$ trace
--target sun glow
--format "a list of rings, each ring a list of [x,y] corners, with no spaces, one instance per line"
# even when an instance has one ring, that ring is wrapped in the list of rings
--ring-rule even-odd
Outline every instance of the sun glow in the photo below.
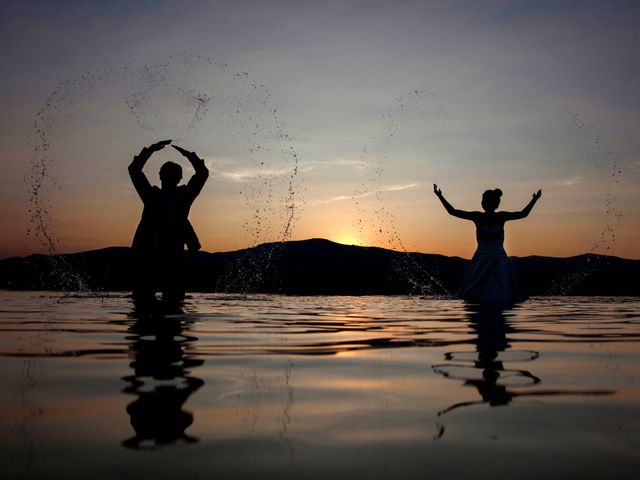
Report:
[[[362,246],[362,241],[358,235],[350,233],[344,233],[333,236],[332,240],[338,243],[346,245],[353,245]]]

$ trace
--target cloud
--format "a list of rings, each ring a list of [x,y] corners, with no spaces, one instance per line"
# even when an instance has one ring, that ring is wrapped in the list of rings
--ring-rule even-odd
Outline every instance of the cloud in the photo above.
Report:
[[[583,183],[584,177],[582,176],[575,176],[568,179],[555,182],[554,186],[567,187],[575,186],[582,183]]]
[[[301,167],[308,171],[317,168],[327,168],[340,167],[351,168],[354,170],[363,170],[366,165],[361,159],[352,159],[340,157],[324,160],[315,160],[305,161],[301,163]]]
[[[351,195],[341,195],[332,197],[327,199],[317,201],[311,203],[311,206],[317,206],[351,199],[355,199],[368,197],[377,193],[388,192],[394,192],[401,191],[417,187],[421,183],[409,183],[411,184],[397,185],[392,185],[382,188],[378,190],[372,190],[364,192]]]
[[[244,169],[246,170],[228,171],[222,171],[220,170],[214,171],[217,176],[230,181],[237,182],[247,182],[257,178],[287,176],[293,173],[293,169]]]
[[[288,168],[266,168],[268,167],[257,168],[232,169],[232,166],[237,163],[232,160],[224,158],[204,158],[205,164],[210,171],[212,175],[228,181],[240,183],[248,182],[258,178],[281,177],[289,176],[293,174],[293,166]],[[303,171],[300,167],[297,172]]]
[[[414,188],[420,185],[420,183],[410,183],[412,184],[398,185],[394,185],[383,188],[381,191],[387,192],[391,192],[400,191],[412,188]]]
[[[224,170],[219,167],[228,162],[223,159],[205,160],[208,168],[218,176],[226,180],[234,182],[246,182],[258,178],[285,176],[290,176],[293,172],[293,168],[281,169],[257,169]],[[351,168],[355,170],[360,170],[366,167],[361,160],[337,157],[326,160],[313,160],[301,162],[297,169],[298,173],[308,172],[317,169],[327,169],[337,167]],[[344,198],[351,198],[349,195]]]

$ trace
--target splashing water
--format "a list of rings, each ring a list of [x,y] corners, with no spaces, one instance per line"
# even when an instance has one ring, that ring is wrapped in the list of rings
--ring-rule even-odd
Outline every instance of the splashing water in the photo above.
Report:
[[[234,70],[228,63],[218,61],[200,53],[186,52],[155,63],[137,64],[127,61],[105,65],[102,69],[85,72],[61,82],[52,92],[34,119],[36,137],[28,182],[30,187],[30,232],[55,264],[56,279],[52,282],[65,290],[91,292],[85,279],[58,254],[61,248],[53,227],[55,223],[53,193],[64,188],[56,173],[59,161],[69,151],[69,143],[78,139],[70,133],[75,122],[82,122],[90,108],[96,106],[122,119],[130,118],[144,136],[156,139],[170,138],[200,151],[199,145],[210,138],[226,140],[219,149],[227,150],[210,161],[204,153],[205,161],[213,163],[213,175],[228,181],[220,187],[227,196],[241,203],[246,214],[240,227],[251,246],[266,242],[272,242],[259,258],[253,256],[231,270],[220,289],[237,288],[239,283],[253,290],[260,281],[260,270],[271,262],[281,242],[289,240],[297,215],[298,155],[267,87],[247,72]]]
[[[373,138],[375,147],[371,150],[364,148],[361,156],[362,170],[367,173],[359,188],[352,196],[358,216],[358,230],[360,239],[366,237],[375,238],[389,249],[400,251],[405,253],[394,266],[396,271],[405,277],[415,292],[424,295],[449,295],[448,291],[433,272],[428,270],[416,260],[407,249],[397,229],[394,215],[385,204],[385,193],[399,188],[385,184],[385,175],[387,170],[395,165],[390,153],[401,129],[405,128],[409,122],[419,119],[424,123],[440,117],[446,112],[443,104],[438,103],[434,91],[425,84],[400,96],[388,107],[380,112],[384,124],[383,129]],[[372,201],[367,201],[368,196]]]
[[[570,294],[605,265],[606,258],[595,255],[600,252],[606,254],[611,250],[616,238],[615,231],[622,217],[618,207],[616,191],[625,174],[613,147],[603,132],[598,130],[595,124],[587,122],[577,113],[564,106],[558,113],[563,122],[563,133],[571,138],[576,140],[581,148],[581,154],[584,159],[593,166],[599,179],[597,186],[599,190],[596,197],[598,204],[591,204],[590,208],[600,220],[595,227],[597,233],[585,259],[570,271],[566,270],[560,272],[551,285],[550,294]]]

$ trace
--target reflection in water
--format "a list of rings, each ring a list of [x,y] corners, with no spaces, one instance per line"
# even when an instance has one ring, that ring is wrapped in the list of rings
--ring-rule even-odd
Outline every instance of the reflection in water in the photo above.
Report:
[[[515,326],[508,322],[503,310],[496,307],[486,307],[467,305],[469,316],[468,320],[475,337],[471,343],[475,345],[477,353],[461,352],[447,352],[444,359],[456,362],[432,366],[433,370],[447,378],[465,381],[462,385],[476,388],[481,400],[456,403],[438,412],[439,416],[461,407],[483,404],[488,404],[492,407],[509,405],[516,397],[563,395],[605,395],[614,394],[613,390],[521,390],[541,383],[541,379],[527,370],[505,368],[506,362],[521,362],[532,361],[540,357],[537,351],[511,350],[508,336],[517,332]],[[445,432],[443,428],[438,438]]]
[[[128,383],[123,390],[124,393],[137,395],[136,399],[127,406],[126,410],[130,417],[131,424],[135,432],[134,436],[122,442],[124,446],[135,449],[152,448],[181,441],[189,444],[198,440],[186,434],[185,430],[193,423],[193,414],[183,409],[184,404],[189,397],[204,384],[202,379],[189,375],[192,368],[202,365],[204,361],[191,357],[187,351],[188,347],[196,341],[196,337],[184,335],[189,328],[187,321],[182,315],[164,315],[158,312],[146,312],[134,309],[133,315],[135,319],[127,331],[132,334],[126,338],[131,342],[129,347],[133,360],[130,364],[134,374],[122,378]]]
[[[34,392],[38,383],[33,370],[41,367],[41,361],[37,359],[25,358],[21,363],[20,379],[12,410],[17,425],[18,435],[24,446],[24,463],[27,467],[27,473],[35,463],[36,455],[36,443],[33,436],[34,425],[38,419],[44,416],[45,410],[39,404],[38,398],[35,396]]]
[[[38,292],[0,293],[0,373],[6,380],[0,395],[0,429],[3,478],[89,477],[224,478],[391,478],[399,472],[406,478],[442,477],[461,478],[522,476],[522,465],[528,466],[527,476],[550,479],[569,471],[573,477],[628,478],[639,468],[640,299],[636,298],[536,298],[505,312],[476,312],[457,300],[408,297],[301,297],[193,294],[183,313],[157,315],[132,312],[129,297],[52,296]],[[164,459],[148,452],[153,447]]]

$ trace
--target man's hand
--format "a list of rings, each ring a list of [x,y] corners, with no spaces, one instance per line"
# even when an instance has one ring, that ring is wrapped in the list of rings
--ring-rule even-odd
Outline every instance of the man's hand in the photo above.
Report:
[[[199,158],[195,152],[191,152],[185,149],[175,145],[171,146],[184,156],[191,162],[203,162],[203,160]]]
[[[155,152],[163,149],[166,145],[170,144],[172,140],[164,140],[155,143],[142,149],[147,151],[147,153],[151,154]]]
[[[170,144],[172,140],[164,140],[155,143],[149,146],[142,149],[139,155],[144,158],[147,159],[154,153],[158,151],[163,149],[166,145]]]

